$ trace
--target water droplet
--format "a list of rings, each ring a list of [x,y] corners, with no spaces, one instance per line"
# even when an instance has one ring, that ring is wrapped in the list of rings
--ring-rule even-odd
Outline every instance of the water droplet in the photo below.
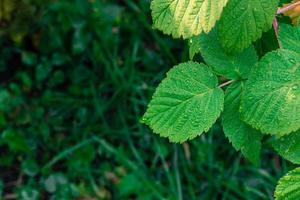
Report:
[[[290,61],[290,62],[294,64],[296,64],[296,60],[292,58],[288,60]]]
[[[241,10],[244,11],[246,10],[246,7],[240,7]]]
[[[297,90],[298,89],[298,85],[294,85],[292,88],[293,90]]]
[[[265,86],[267,89],[271,87],[269,86],[271,85],[267,84]]]

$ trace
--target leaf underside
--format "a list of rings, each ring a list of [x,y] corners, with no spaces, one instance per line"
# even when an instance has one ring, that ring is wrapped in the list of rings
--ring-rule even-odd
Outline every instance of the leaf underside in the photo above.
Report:
[[[280,179],[276,188],[275,192],[275,196],[276,200],[296,200],[300,199],[300,168],[296,168],[295,170],[291,171],[286,175]]]
[[[300,128],[300,54],[287,50],[281,49],[270,53],[269,53],[261,59],[261,60],[252,71],[248,81],[246,83],[245,88],[242,94],[241,109],[243,120],[255,128],[260,130],[264,133],[273,134],[280,136],[296,131]]]
[[[226,4],[228,0],[153,0],[151,4],[152,15],[154,27],[162,31],[166,34],[170,34],[175,38],[183,37],[184,38],[189,38],[195,35],[199,35],[202,31],[209,32],[215,25],[216,21],[220,18],[223,8]]]
[[[224,10],[218,26],[220,40],[223,46],[227,52],[234,53],[240,52],[244,49],[250,46],[250,44],[256,40],[261,37],[262,33],[267,31],[271,28],[272,24],[277,8],[278,4],[278,0],[230,0]]]
[[[183,142],[189,139],[191,139],[209,130],[219,116],[223,108],[224,95],[222,90],[216,86],[218,83],[217,78],[207,66],[193,62],[189,62],[177,65],[167,73],[167,77],[163,80],[156,90],[145,114],[143,117],[142,121],[148,125],[157,133],[164,137],[168,137],[171,142]]]
[[[243,87],[243,82],[236,82],[229,86],[226,90],[225,94],[224,111],[222,115],[222,120],[224,133],[236,150],[240,150],[243,155],[255,165],[259,165],[260,159],[261,144],[262,134],[258,131],[254,129],[247,124],[241,120],[239,109],[241,98],[241,94]]]

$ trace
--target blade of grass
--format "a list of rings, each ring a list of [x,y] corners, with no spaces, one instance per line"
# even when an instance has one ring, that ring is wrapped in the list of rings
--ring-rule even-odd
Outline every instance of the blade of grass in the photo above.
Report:
[[[175,154],[174,152],[174,157],[173,161],[175,170],[176,182],[177,188],[178,198],[179,200],[183,200],[183,196],[182,191],[181,181],[179,169],[178,164],[178,149],[177,145],[173,145],[174,150]]]

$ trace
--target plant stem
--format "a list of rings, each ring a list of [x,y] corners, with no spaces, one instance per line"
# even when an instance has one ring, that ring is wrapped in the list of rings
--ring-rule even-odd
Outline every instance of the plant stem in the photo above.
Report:
[[[282,47],[280,42],[279,39],[279,32],[278,27],[279,29],[278,22],[278,21],[276,17],[275,17],[273,21],[273,27],[276,37],[278,44],[280,48]]]
[[[228,85],[229,85],[235,81],[236,80],[232,80],[228,81],[224,83],[223,82],[220,86],[219,84],[219,88],[222,88]]]
[[[273,27],[277,38],[278,40],[278,22],[276,16],[273,21]]]
[[[294,8],[299,5],[300,5],[300,1],[296,1],[298,2],[293,3],[282,8],[279,8],[277,12],[277,14],[282,14]]]

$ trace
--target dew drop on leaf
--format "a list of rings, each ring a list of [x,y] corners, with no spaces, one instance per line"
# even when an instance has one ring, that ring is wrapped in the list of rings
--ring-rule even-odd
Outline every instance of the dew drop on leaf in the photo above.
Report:
[[[298,85],[294,85],[292,88],[293,90],[297,90],[298,89]]]
[[[288,60],[290,61],[290,62],[294,64],[296,64],[297,63],[295,59],[292,58]]]

